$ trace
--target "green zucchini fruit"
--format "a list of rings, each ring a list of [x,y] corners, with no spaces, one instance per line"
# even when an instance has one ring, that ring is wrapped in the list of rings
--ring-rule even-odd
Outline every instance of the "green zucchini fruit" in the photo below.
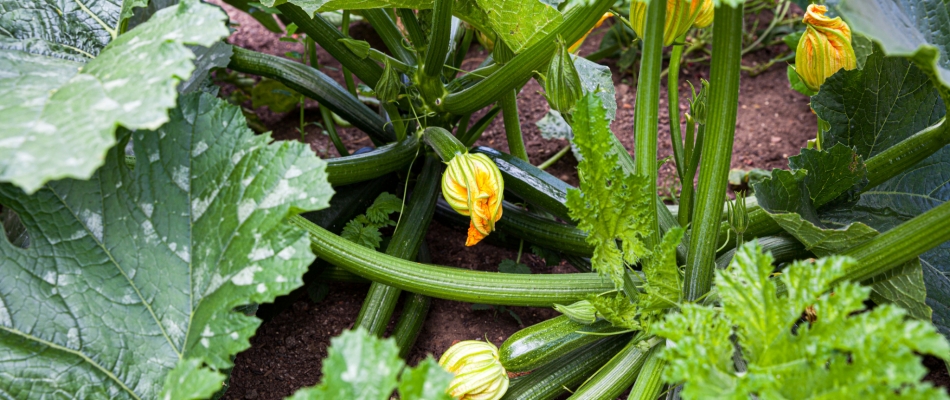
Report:
[[[506,188],[528,202],[545,210],[566,221],[572,221],[566,204],[567,190],[574,188],[565,182],[519,158],[496,150],[489,147],[480,146],[473,149],[472,152],[484,154],[494,161],[502,173]]]
[[[771,253],[776,264],[793,260],[806,258],[814,256],[804,245],[794,238],[785,235],[761,237],[757,239],[764,252]],[[736,248],[732,248],[720,255],[716,260],[716,267],[720,269],[726,268],[731,261],[736,252]]]
[[[550,363],[533,371],[529,374],[513,379],[507,392],[501,400],[550,400],[566,394],[581,384],[623,348],[629,341],[632,335],[625,334],[606,337],[595,342],[578,348]]]
[[[586,399],[593,400],[614,399],[633,385],[649,353],[641,351],[638,345],[643,337],[639,335],[635,335],[620,352],[613,357],[568,398],[573,400]]]
[[[463,302],[500,305],[550,307],[554,304],[566,304],[582,299],[589,295],[613,290],[613,283],[593,273],[530,275],[477,271],[411,262],[383,254],[348,241],[322,228],[299,216],[292,216],[286,222],[309,232],[313,252],[320,258],[350,271],[367,279],[428,296]]]
[[[378,143],[385,143],[395,140],[393,133],[386,130],[386,122],[376,113],[353,96],[331,78],[316,69],[298,62],[233,46],[233,53],[228,67],[234,70],[274,79],[303,95],[319,101],[320,105],[329,109],[367,134]]]
[[[442,164],[436,156],[428,156],[404,212],[388,246],[385,253],[405,260],[414,260],[428,228],[439,192]],[[365,328],[374,335],[381,336],[388,325],[402,290],[374,281],[370,287],[354,326]]]
[[[385,175],[392,172],[401,170],[407,167],[417,155],[419,151],[419,139],[411,135],[400,142],[387,144],[369,152],[344,157],[340,157],[327,160],[327,168],[328,180],[333,186],[344,185],[360,182]]]
[[[556,360],[568,352],[603,338],[601,334],[621,331],[613,326],[609,322],[601,320],[589,325],[585,325],[571,320],[566,316],[562,315],[522,329],[511,336],[499,347],[500,360],[507,371],[522,372],[536,369]]]
[[[431,298],[426,296],[414,293],[407,293],[408,296],[404,299],[402,312],[392,332],[391,337],[395,340],[399,350],[399,356],[405,360],[415,343],[420,333],[426,319],[431,303]],[[427,244],[423,241],[420,247],[416,258],[418,262],[427,263],[431,263],[431,258]]]
[[[502,218],[496,222],[496,230],[505,234],[509,234],[532,243],[539,243],[549,248],[555,248],[562,253],[590,257],[593,253],[593,247],[586,242],[587,234],[573,226],[538,217],[508,202],[503,202],[503,209]],[[436,217],[441,221],[454,225],[467,227],[469,223],[468,218],[457,213],[441,198],[436,205]]]

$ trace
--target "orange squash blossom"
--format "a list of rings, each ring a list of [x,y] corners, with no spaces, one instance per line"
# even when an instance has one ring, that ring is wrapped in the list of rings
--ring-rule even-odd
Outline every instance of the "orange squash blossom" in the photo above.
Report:
[[[502,203],[504,188],[504,183],[500,172],[494,162],[483,154],[467,154],[458,154],[448,162],[448,167],[443,175],[442,184],[443,197],[454,210],[460,214],[467,216],[471,219],[466,242],[466,247],[475,245],[495,229],[495,222],[502,217]]]

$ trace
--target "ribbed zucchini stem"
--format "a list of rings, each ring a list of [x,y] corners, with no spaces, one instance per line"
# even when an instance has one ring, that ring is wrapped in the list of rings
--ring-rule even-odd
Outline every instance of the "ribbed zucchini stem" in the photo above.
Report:
[[[648,4],[643,41],[642,54],[636,96],[634,127],[636,174],[648,177],[648,193],[656,193],[658,175],[657,166],[660,75],[662,67],[664,28],[666,17],[666,2],[655,1]],[[649,246],[657,242],[660,234],[656,209],[657,196],[650,196],[650,209],[647,224],[652,227],[652,234],[646,238]]]
[[[407,65],[413,65],[417,64],[415,54],[404,46],[405,39],[389,13],[383,9],[368,9],[362,11],[363,16],[373,27],[380,37],[387,48],[394,57]]]
[[[711,287],[716,253],[716,243],[708,238],[718,237],[722,214],[722,202],[725,196],[731,159],[738,103],[742,41],[743,5],[731,7],[725,3],[715,9],[713,32],[715,44],[712,55],[706,131],[702,151],[701,168],[694,212],[693,227],[690,234],[690,244],[687,257],[684,293],[686,301],[695,301],[708,292]]]
[[[517,104],[517,89],[513,89],[508,91],[501,96],[500,103],[503,114],[503,120],[509,149],[509,153],[527,162],[528,158],[522,134]]]

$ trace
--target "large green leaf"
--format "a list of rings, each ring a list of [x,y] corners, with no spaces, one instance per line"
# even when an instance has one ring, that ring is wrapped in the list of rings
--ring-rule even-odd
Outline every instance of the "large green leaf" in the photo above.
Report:
[[[935,77],[946,88],[950,88],[950,30],[950,3],[943,0],[844,0],[838,5],[838,9],[854,31],[861,33],[881,44],[887,55],[908,57]]]
[[[519,53],[527,47],[539,41],[558,27],[563,20],[563,16],[558,10],[539,0],[476,0],[479,7],[486,12],[491,26],[498,35],[511,49],[515,53]]]
[[[326,207],[333,190],[326,182],[325,163],[314,156],[308,146],[294,142],[272,143],[268,135],[255,136],[246,126],[241,110],[207,94],[183,95],[168,122],[156,132],[119,130],[119,143],[131,140],[138,158],[134,170],[126,166],[123,145],[111,148],[103,166],[87,181],[68,179],[51,182],[30,196],[10,184],[0,185],[0,203],[18,213],[30,234],[30,247],[23,250],[0,238],[0,387],[12,398],[157,398],[170,370],[178,368],[168,392],[189,399],[184,387],[203,393],[209,387],[209,374],[232,367],[231,356],[246,348],[260,321],[232,310],[242,304],[267,302],[300,286],[302,274],[313,259],[305,233],[283,222],[289,214]],[[193,359],[205,366],[197,372]]]
[[[190,0],[158,12],[146,22],[125,34],[115,37],[121,23],[120,13],[131,15],[130,1],[122,4],[103,2],[72,2],[0,0],[0,70],[0,181],[12,182],[32,194],[47,181],[67,177],[86,179],[103,163],[105,151],[116,143],[115,131],[118,124],[130,129],[156,129],[168,120],[167,109],[174,107],[178,82],[189,77],[195,68],[191,60],[195,57],[184,44],[210,46],[229,33],[224,23],[226,16],[219,8]]]
[[[786,231],[791,234],[817,256],[823,257],[841,253],[878,235],[878,231],[860,222],[851,223],[842,229],[831,229],[823,228],[803,219],[800,215],[792,213],[773,214],[772,218]],[[920,263],[917,259],[873,278],[870,282],[864,282],[872,287],[871,299],[879,304],[892,303],[902,306],[912,316],[919,319],[930,321],[933,313],[926,303],[927,294]]]
[[[886,57],[879,48],[868,59],[864,69],[840,72],[827,79],[816,96],[812,98],[811,104],[819,118],[830,123],[830,129],[821,136],[822,147],[830,147],[840,143],[855,149],[858,154],[866,159],[879,153],[915,133],[935,123],[945,115],[944,104],[926,74],[913,64],[901,58]]]

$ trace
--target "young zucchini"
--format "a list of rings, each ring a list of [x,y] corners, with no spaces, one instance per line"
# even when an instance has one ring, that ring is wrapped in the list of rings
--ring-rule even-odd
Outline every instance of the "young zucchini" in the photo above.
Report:
[[[411,135],[404,140],[379,147],[374,150],[365,153],[331,159],[327,160],[326,171],[328,175],[327,180],[332,186],[345,185],[360,182],[385,175],[406,168],[417,155],[419,148],[419,140]]]
[[[607,337],[577,349],[549,364],[539,368],[528,374],[511,381],[511,385],[502,400],[550,400],[566,394],[581,384],[592,374],[619,352],[630,339],[631,334],[624,334]]]
[[[591,294],[601,293],[614,289],[611,282],[593,273],[528,275],[477,271],[416,263],[383,254],[348,241],[298,216],[291,216],[287,222],[310,233],[311,247],[318,257],[368,279],[429,296],[464,302],[485,304],[550,307],[554,304],[567,304],[582,299]]]
[[[426,160],[411,197],[401,218],[402,224],[398,226],[386,250],[386,254],[406,260],[414,260],[431,221],[436,200],[440,193],[438,189],[440,181],[442,166],[441,162],[437,157],[429,156]],[[401,290],[378,282],[373,282],[354,325],[358,327],[362,326],[375,335],[380,336],[384,333],[397,303]]]
[[[571,320],[566,316],[562,315],[518,331],[506,340],[499,349],[501,362],[508,371],[517,372],[529,371],[543,366],[561,357],[566,353],[603,338],[600,334],[621,331],[613,327],[609,322],[601,320],[589,325],[585,325]]]
[[[569,399],[576,400],[583,399],[588,400],[614,399],[633,385],[649,353],[641,351],[638,345],[642,339],[641,335],[636,335],[628,342],[626,346],[569,397]]]

